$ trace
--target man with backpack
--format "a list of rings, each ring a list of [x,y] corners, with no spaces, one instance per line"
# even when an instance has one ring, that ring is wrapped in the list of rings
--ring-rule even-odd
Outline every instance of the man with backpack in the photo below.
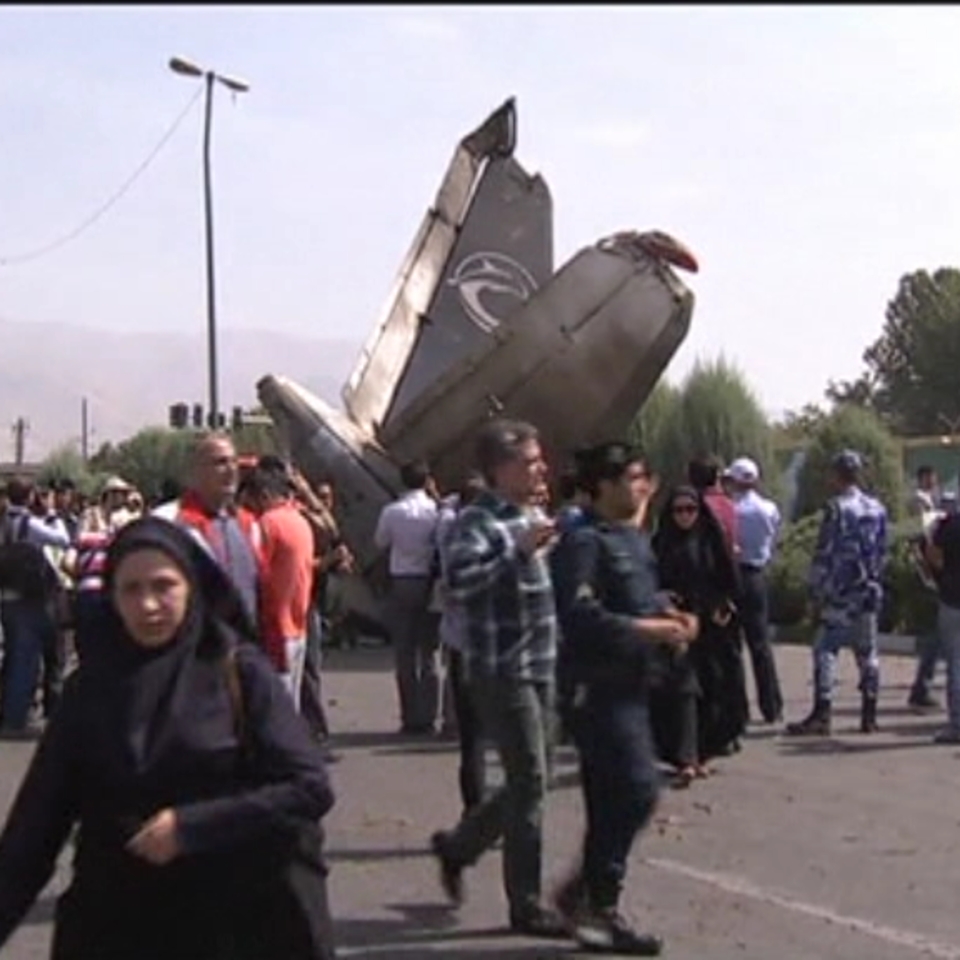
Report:
[[[57,627],[52,604],[58,585],[56,573],[44,553],[44,547],[67,548],[70,544],[69,532],[58,517],[36,517],[29,509],[31,489],[27,483],[14,478],[7,486],[9,505],[0,524],[0,620],[4,641],[4,653],[0,677],[0,739],[28,739],[36,733],[29,726],[30,710],[36,688],[44,647],[56,635]]]

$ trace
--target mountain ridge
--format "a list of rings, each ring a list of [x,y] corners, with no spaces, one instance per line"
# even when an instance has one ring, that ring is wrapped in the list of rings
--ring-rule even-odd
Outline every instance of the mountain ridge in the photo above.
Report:
[[[205,327],[194,332],[181,330],[124,331],[62,322],[27,322],[0,317],[0,410],[6,435],[0,434],[0,462],[14,459],[13,425],[20,416],[26,420],[25,461],[38,461],[61,445],[80,441],[82,399],[88,401],[89,445],[91,452],[105,442],[118,442],[146,426],[167,424],[169,405],[179,402],[207,404],[207,359]],[[236,404],[248,409],[256,404],[256,381],[270,373],[287,376],[335,406],[339,406],[339,393],[361,351],[361,339],[311,337],[261,328],[222,328],[218,332],[220,408],[227,413]]]

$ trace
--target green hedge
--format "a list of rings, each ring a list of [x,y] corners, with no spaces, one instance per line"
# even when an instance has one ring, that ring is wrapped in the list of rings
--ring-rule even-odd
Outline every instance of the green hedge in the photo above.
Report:
[[[923,634],[932,629],[935,623],[937,603],[935,595],[921,583],[908,557],[908,541],[917,534],[916,522],[892,527],[885,576],[885,602],[880,624],[881,631],[913,635]],[[791,628],[807,626],[808,608],[807,578],[820,520],[819,516],[808,516],[786,528],[777,554],[769,570],[770,621],[781,627]]]

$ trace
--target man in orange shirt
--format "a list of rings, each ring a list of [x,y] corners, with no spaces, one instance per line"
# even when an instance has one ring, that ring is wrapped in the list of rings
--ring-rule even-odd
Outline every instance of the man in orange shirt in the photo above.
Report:
[[[260,618],[261,636],[267,653],[283,678],[299,711],[305,659],[309,611],[314,570],[314,541],[311,527],[294,503],[289,479],[271,470],[258,469],[251,475],[248,485],[248,495],[259,516],[262,565],[260,588]]]

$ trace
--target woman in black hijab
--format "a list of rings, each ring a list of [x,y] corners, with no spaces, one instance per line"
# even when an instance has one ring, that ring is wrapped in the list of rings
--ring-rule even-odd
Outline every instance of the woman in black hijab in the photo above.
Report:
[[[698,756],[692,764],[694,775],[706,775],[705,761],[728,752],[732,744],[744,733],[748,712],[741,654],[737,642],[734,616],[739,587],[737,571],[718,522],[701,495],[693,487],[681,486],[673,490],[664,508],[653,540],[662,588],[676,595],[682,607],[697,614],[701,624],[699,637],[673,671],[672,681],[663,688],[664,698],[674,697],[675,705],[666,704],[668,719],[658,724],[666,744],[681,742],[688,753],[693,742]],[[691,738],[689,724],[695,723],[695,733]],[[670,713],[677,719],[670,723]]]
[[[326,901],[299,910],[307,861],[325,894],[318,822],[335,802],[319,747],[311,738],[274,670],[258,649],[241,601],[219,568],[184,530],[151,516],[126,526],[108,550],[103,609],[89,654],[68,681],[60,707],[49,724],[17,796],[0,839],[0,947],[11,935],[53,873],[58,855],[74,828],[78,827],[71,885],[58,901],[54,927],[53,960],[242,960],[319,960],[333,956]]]

